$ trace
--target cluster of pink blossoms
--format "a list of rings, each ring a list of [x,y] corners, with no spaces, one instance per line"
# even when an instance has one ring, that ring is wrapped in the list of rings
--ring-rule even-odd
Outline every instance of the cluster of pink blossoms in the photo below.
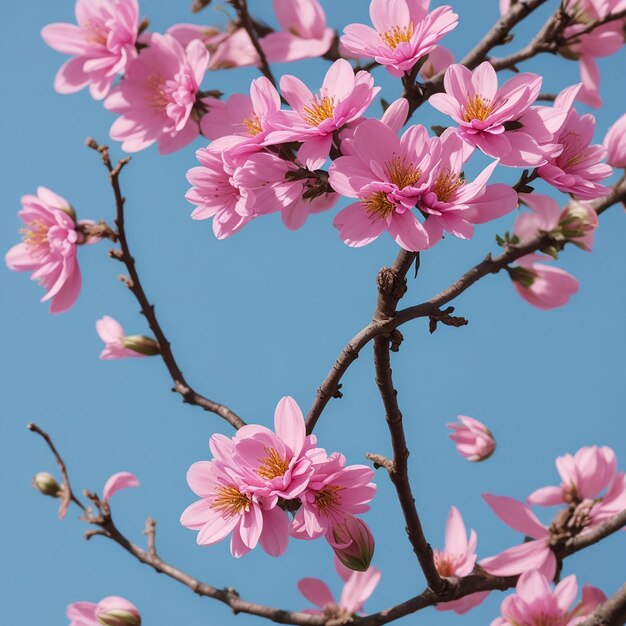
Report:
[[[231,554],[239,558],[259,545],[271,556],[280,556],[287,548],[289,536],[309,540],[324,536],[332,547],[339,553],[351,548],[353,542],[361,542],[363,537],[370,546],[368,558],[360,565],[354,561],[343,561],[366,570],[373,552],[371,533],[350,533],[353,517],[369,510],[368,502],[374,497],[376,487],[372,482],[373,469],[359,465],[346,466],[346,458],[337,452],[328,456],[324,449],[316,447],[316,436],[306,434],[303,415],[293,398],[286,396],[278,403],[275,414],[275,432],[261,425],[244,425],[232,439],[215,433],[209,442],[214,459],[193,464],[187,474],[188,485],[201,499],[189,506],[181,515],[181,523],[186,527],[198,531],[197,544],[212,545],[222,540],[231,533]],[[297,512],[291,520],[285,509]]]

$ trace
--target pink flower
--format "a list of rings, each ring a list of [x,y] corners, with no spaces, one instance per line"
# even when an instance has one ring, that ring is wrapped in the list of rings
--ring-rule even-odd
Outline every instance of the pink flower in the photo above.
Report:
[[[483,494],[483,498],[501,520],[507,525],[533,539],[508,549],[495,556],[484,559],[479,563],[488,573],[499,576],[507,576],[519,574],[529,569],[536,568],[549,580],[553,580],[556,570],[556,558],[549,546],[550,535],[548,527],[542,524],[527,505],[507,496],[497,496],[490,494]]]
[[[217,28],[212,26],[205,26],[188,23],[181,23],[171,26],[165,32],[173,37],[185,48],[188,44],[197,39],[203,42],[210,51],[214,50],[229,34],[221,31]]]
[[[562,481],[559,486],[550,486],[541,488],[532,493],[527,500],[530,505],[551,506],[562,504],[587,507],[585,525],[591,527],[626,509],[626,473],[617,471],[617,462],[615,452],[607,446],[593,446],[580,448],[574,455],[567,454],[556,458],[556,466]]]
[[[33,271],[32,279],[38,281],[47,291],[41,301],[51,300],[50,313],[59,313],[68,310],[75,302],[79,294],[81,286],[81,274],[76,256],[77,244],[81,242],[82,235],[77,232],[73,209],[65,199],[44,187],[38,187],[37,196],[26,195],[21,198],[22,208],[18,214],[24,223],[23,242],[12,247],[5,256],[6,266],[15,271]]]
[[[314,460],[314,472],[305,491],[299,497],[302,505],[296,514],[291,526],[291,535],[299,539],[315,539],[325,535],[330,536],[334,525],[343,523],[350,516],[366,512],[369,508],[368,503],[375,495],[376,485],[370,482],[373,477],[373,469],[360,465],[346,466],[346,458],[337,452],[328,457],[319,452]]]
[[[434,549],[434,561],[439,575],[443,577],[456,576],[462,577],[468,575],[473,571],[477,556],[475,553],[477,541],[476,532],[472,529],[468,540],[466,529],[461,515],[457,508],[453,506],[449,512],[446,524],[444,550]],[[441,611],[452,610],[458,614],[464,614],[481,603],[488,595],[489,591],[483,591],[470,594],[457,600],[437,604],[436,609]]]
[[[279,401],[274,414],[275,433],[262,425],[247,425],[239,429],[233,439],[234,445],[232,462],[242,474],[249,490],[259,496],[264,496],[266,507],[271,508],[275,506],[279,497],[289,500],[296,498],[306,489],[314,469],[307,453],[316,447],[316,436],[306,434],[304,418],[299,407],[293,398],[286,396]]]
[[[259,56],[246,30],[242,26],[231,32],[223,33],[223,38],[216,37],[215,41],[212,43],[215,48],[210,57],[208,67],[212,70],[234,68],[234,67],[257,66],[260,61]]]
[[[429,0],[372,0],[370,7],[370,18],[375,28],[361,24],[351,24],[345,27],[341,42],[348,51],[360,57],[372,58],[386,67],[392,76],[401,77],[405,72],[409,73],[418,61],[433,51],[439,41],[448,33],[455,28],[458,22],[458,15],[452,12],[451,6],[442,6],[428,13]]]
[[[519,203],[516,191],[508,185],[499,184],[486,186],[487,182],[498,162],[494,161],[489,165],[470,183],[463,178],[463,164],[474,150],[453,131],[448,128],[440,138],[435,137],[430,140],[430,144],[441,144],[441,158],[433,170],[431,183],[418,202],[418,208],[428,216],[423,226],[428,233],[429,246],[433,246],[442,238],[444,230],[455,236],[465,239],[472,238],[474,231],[473,223],[483,223],[501,216],[515,209]]]
[[[270,556],[279,556],[287,549],[289,520],[286,513],[278,507],[267,508],[249,487],[244,476],[232,462],[235,451],[235,442],[222,435],[214,434],[210,440],[210,446],[214,459],[210,461],[201,461],[193,464],[187,474],[188,485],[201,499],[189,506],[183,513],[180,520],[182,525],[198,532],[197,541],[198,545],[212,545],[222,540],[232,531],[230,548],[232,555],[238,558],[244,555],[259,544]]]
[[[448,49],[443,46],[437,45],[428,55],[427,59],[420,69],[420,76],[425,80],[429,80],[438,74],[445,71],[455,60],[453,53]]]
[[[476,462],[485,460],[493,454],[496,446],[496,442],[490,430],[478,420],[467,416],[459,415],[458,419],[460,423],[450,423],[445,426],[453,431],[448,437],[456,443],[457,451],[465,458],[470,461]]]
[[[500,159],[500,164],[515,167],[540,165],[545,162],[551,147],[547,145],[551,140],[554,132],[565,115],[548,107],[531,107],[538,97],[542,79],[538,74],[518,73],[499,89],[497,75],[491,63],[485,61],[473,71],[459,64],[449,65],[444,78],[445,93],[435,94],[428,99],[431,105],[458,123],[457,132],[462,139],[491,157]]]
[[[273,0],[273,7],[277,18],[283,30],[271,33],[260,39],[260,44],[269,62],[287,62],[307,58],[316,58],[326,53],[332,44],[335,34],[333,29],[327,27],[325,13],[317,0]]]
[[[138,55],[135,46],[139,23],[139,10],[137,0],[102,0],[95,2],[88,0],[77,0],[75,10],[78,25],[63,23],[56,23],[45,26],[41,32],[44,41],[51,47],[59,52],[74,56],[59,69],[54,84],[57,93],[73,93],[88,85],[93,98],[100,100],[107,95],[117,75],[124,73],[127,63]]]
[[[413,212],[417,201],[423,192],[432,182],[432,165],[437,163],[441,146],[437,144],[430,146],[426,131],[422,125],[411,126],[400,138],[383,122],[376,120],[367,120],[360,124],[354,132],[352,154],[335,160],[329,171],[329,183],[339,194],[360,200],[340,211],[332,224],[340,230],[340,237],[348,246],[359,247],[374,241],[384,230],[388,230],[396,242],[406,250],[417,251],[426,249],[429,245],[428,234]]]
[[[194,40],[185,49],[170,35],[153,34],[150,38],[148,47],[143,50],[137,59],[128,64],[124,79],[105,100],[105,107],[121,115],[111,127],[110,135],[115,140],[122,141],[123,150],[133,152],[141,150],[157,142],[160,154],[170,153],[187,145],[199,134],[198,122],[192,113],[200,86],[206,70],[209,56],[207,49],[200,41]]]
[[[626,112],[610,127],[604,139],[603,144],[607,152],[607,161],[612,167],[621,168],[626,168]]]
[[[85,602],[76,602],[67,606],[67,616],[71,621],[70,626],[141,626],[141,617],[137,608],[131,603],[123,598],[115,596],[109,596],[97,603]]]
[[[230,236],[242,228],[251,218],[248,211],[245,207],[246,198],[241,189],[237,187],[233,179],[235,168],[225,162],[219,149],[210,147],[196,150],[196,157],[201,165],[190,169],[187,173],[187,180],[192,184],[192,188],[186,193],[186,199],[197,207],[191,214],[192,218],[199,220],[213,218],[213,230],[215,235],[219,240]]]
[[[323,614],[332,617],[348,619],[352,616],[361,612],[365,602],[373,593],[381,578],[380,570],[372,566],[365,571],[352,571],[344,566],[335,558],[334,563],[336,569],[344,584],[339,603],[336,602],[332,593],[326,584],[322,580],[315,578],[303,578],[298,583],[298,589],[306,599],[319,608],[315,609],[306,609],[304,613],[315,614]]]
[[[375,549],[375,541],[370,529],[364,521],[354,516],[349,516],[342,522],[334,525],[327,538],[338,560],[348,569],[356,571],[365,571],[369,568]]]
[[[544,232],[562,236],[584,250],[591,251],[593,244],[594,233],[598,225],[598,217],[594,209],[587,203],[571,201],[563,210],[552,197],[536,193],[530,194],[520,194],[520,199],[531,208],[531,212],[520,213],[516,218],[513,231],[522,244],[528,242]]]
[[[139,357],[155,355],[159,353],[159,348],[156,341],[148,337],[138,335],[132,336],[126,336],[122,327],[117,321],[109,316],[105,316],[96,322],[96,329],[99,336],[105,344],[105,347],[100,355],[100,359],[116,359],[130,357]]]
[[[579,115],[573,108],[569,108],[565,121],[552,140],[556,144],[560,145],[561,149],[556,156],[550,156],[547,163],[538,168],[539,176],[562,192],[571,194],[578,199],[592,199],[604,196],[610,193],[610,189],[597,182],[611,175],[612,169],[609,165],[599,162],[607,155],[604,147],[600,145],[590,145],[595,129],[595,118],[592,114]],[[556,100],[555,107],[559,106]]]
[[[294,76],[286,75],[281,78],[280,84],[284,97],[294,110],[277,112],[272,118],[271,123],[276,130],[270,133],[265,143],[269,145],[293,141],[303,142],[297,157],[311,170],[321,167],[328,156],[333,141],[333,133],[362,115],[371,103],[380,88],[373,86],[373,77],[369,72],[360,71],[355,75],[351,65],[345,59],[339,59],[333,63],[326,74],[319,95],[314,95],[302,81]]]
[[[519,265],[508,269],[509,275],[518,294],[525,300],[537,308],[547,310],[561,306],[567,303],[571,297],[578,291],[579,283],[575,277],[561,269],[534,262],[538,255],[527,255],[520,258],[515,262]]]
[[[568,576],[559,582],[552,591],[549,580],[536,569],[530,569],[522,574],[518,580],[515,593],[506,597],[501,604],[501,612],[502,616],[492,621],[491,626],[535,626],[539,624],[543,626],[574,626],[584,621],[606,597],[599,589],[586,585],[582,591],[582,599],[579,604],[570,609],[576,598],[578,587],[575,574]]]
[[[103,501],[108,502],[113,495],[119,491],[128,488],[135,487],[139,487],[140,483],[135,475],[127,471],[123,471],[113,474],[106,482],[103,489]]]

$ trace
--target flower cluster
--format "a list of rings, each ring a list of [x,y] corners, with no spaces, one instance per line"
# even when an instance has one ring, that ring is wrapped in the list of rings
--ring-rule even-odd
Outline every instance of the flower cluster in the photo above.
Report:
[[[376,488],[371,481],[374,471],[362,465],[347,466],[345,457],[337,452],[328,456],[324,449],[316,447],[316,436],[306,435],[303,415],[294,399],[287,396],[278,403],[275,414],[275,432],[259,425],[245,425],[231,439],[214,433],[209,443],[214,459],[193,464],[187,474],[188,485],[201,498],[182,513],[181,522],[185,527],[198,531],[197,544],[211,545],[220,541],[232,532],[231,551],[234,557],[241,557],[259,544],[270,556],[279,556],[286,551],[289,536],[309,540],[325,536],[333,547],[346,548],[346,538],[333,536],[333,530],[342,525],[342,531],[346,530],[345,521],[370,509],[368,503],[374,496]],[[291,521],[285,509],[297,512]]]

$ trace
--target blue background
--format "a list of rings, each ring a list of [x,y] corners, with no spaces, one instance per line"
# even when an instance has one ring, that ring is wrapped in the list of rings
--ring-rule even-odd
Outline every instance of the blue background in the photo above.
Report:
[[[79,250],[84,283],[80,299],[68,313],[52,317],[38,300],[43,292],[25,275],[0,268],[2,320],[0,343],[3,355],[0,475],[3,500],[0,527],[3,581],[0,587],[2,623],[65,625],[65,605],[115,594],[129,598],[140,608],[146,626],[228,624],[234,619],[227,608],[153,572],[104,539],[85,542],[74,509],[63,523],[56,518],[56,501],[41,497],[29,484],[35,471],[58,471],[44,443],[25,429],[32,419],[52,434],[68,463],[75,489],[100,489],[111,473],[127,469],[139,476],[142,488],[121,493],[112,502],[118,525],[140,545],[146,516],[156,516],[159,552],[168,561],[215,586],[235,586],[244,598],[285,608],[302,609],[308,605],[295,589],[298,577],[323,577],[339,595],[340,582],[331,565],[331,552],[323,542],[291,542],[286,557],[274,561],[259,549],[240,560],[231,558],[227,541],[211,548],[197,547],[194,533],[179,526],[179,514],[195,499],[184,478],[190,463],[209,458],[207,442],[213,432],[231,433],[217,417],[181,403],[159,358],[102,362],[94,322],[107,313],[120,321],[130,335],[148,331],[134,298],[116,278],[122,267],[107,258],[107,243]],[[569,246],[558,264],[578,276],[582,287],[567,307],[544,313],[517,297],[505,274],[487,277],[453,303],[471,323],[462,329],[442,327],[431,337],[423,319],[402,328],[406,340],[392,362],[411,452],[410,473],[427,536],[434,546],[442,546],[445,519],[451,505],[459,506],[468,526],[477,529],[479,558],[520,542],[520,536],[497,520],[479,496],[483,491],[523,498],[539,486],[558,483],[554,457],[594,443],[612,445],[626,469],[624,426],[624,211],[616,206],[603,215],[592,255]],[[336,210],[313,217],[299,232],[287,232],[277,215],[257,220],[229,240],[218,242],[209,223],[190,220],[185,171],[196,164],[192,147],[162,158],[154,147],[136,155],[123,175],[129,238],[146,289],[189,382],[208,396],[230,406],[248,421],[271,425],[275,404],[285,393],[295,397],[306,414],[318,386],[346,341],[368,321],[374,308],[376,270],[395,259],[397,249],[388,236],[359,251],[342,245],[330,223]],[[53,76],[65,57],[46,48],[38,33],[46,23],[74,20],[71,0],[3,4],[4,32],[0,40],[3,68],[0,249],[6,250],[17,241],[19,198],[44,184],[70,200],[82,218],[113,219],[113,197],[97,155],[82,146],[86,135],[105,142],[114,117],[85,92],[63,97],[52,90]],[[343,379],[344,399],[331,401],[316,430],[321,446],[344,452],[351,463],[363,463],[365,452],[391,453],[368,345]],[[386,474],[376,474],[379,491],[367,519],[378,539],[374,564],[383,570],[382,582],[365,608],[372,613],[419,593],[425,585],[404,533],[399,507]],[[411,280],[404,305],[428,299],[495,248],[494,234],[512,228],[513,214],[479,228],[470,243],[450,237],[424,255],[418,280]],[[623,536],[615,536],[568,560],[564,569],[612,594],[624,579]],[[469,464],[457,454],[444,425],[462,413],[488,423],[498,438],[497,453],[484,464]],[[461,25],[443,41],[460,58],[497,18],[497,2],[454,1]],[[176,21],[224,25],[225,14],[211,8],[193,17],[184,1],[176,3],[142,0],[141,11],[161,33]],[[598,122],[597,141],[623,110],[623,53],[600,62],[605,106]],[[429,609],[404,623],[487,624],[498,614],[502,595],[494,592],[484,605],[462,618]],[[555,91],[578,80],[577,64],[546,55],[522,66],[546,74],[544,90]],[[203,87],[242,92],[257,73],[251,68],[207,74]],[[332,26],[367,20],[368,2],[323,2]],[[275,68],[276,72],[296,73],[316,89],[328,65],[319,59]],[[557,3],[552,1],[517,32],[511,50],[523,46]],[[400,94],[399,82],[378,68],[374,75],[388,101]],[[427,125],[447,121],[426,104],[413,119]],[[250,2],[254,12],[274,24],[268,0]],[[501,167],[497,178],[513,183],[520,172]],[[240,614],[237,624],[259,623],[257,618]],[[473,173],[483,165],[472,160]]]

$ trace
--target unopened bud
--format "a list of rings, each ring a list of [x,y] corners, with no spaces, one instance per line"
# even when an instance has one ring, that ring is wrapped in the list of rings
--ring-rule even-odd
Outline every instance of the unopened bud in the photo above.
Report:
[[[350,516],[341,523],[334,525],[331,532],[333,542],[329,542],[340,562],[349,569],[356,571],[366,571],[369,567],[374,553],[375,545],[374,538],[367,524],[357,517]]]
[[[138,610],[133,604],[121,597],[111,596],[100,601],[97,606],[95,612],[95,616],[98,622],[105,626],[141,626],[141,617]]]
[[[44,495],[52,497],[58,497],[61,490],[61,488],[54,476],[47,472],[39,472],[34,477],[32,483],[37,490]]]
[[[121,342],[124,347],[140,354],[148,356],[158,355],[160,352],[159,344],[153,339],[149,337],[141,335],[134,335],[132,336],[126,336],[121,338]]]
[[[596,211],[589,204],[573,201],[571,201],[561,214],[559,224],[564,237],[573,243],[585,249],[590,250],[591,244],[591,238],[589,237],[596,229],[598,225],[598,219]],[[590,241],[583,241],[584,237]]]

